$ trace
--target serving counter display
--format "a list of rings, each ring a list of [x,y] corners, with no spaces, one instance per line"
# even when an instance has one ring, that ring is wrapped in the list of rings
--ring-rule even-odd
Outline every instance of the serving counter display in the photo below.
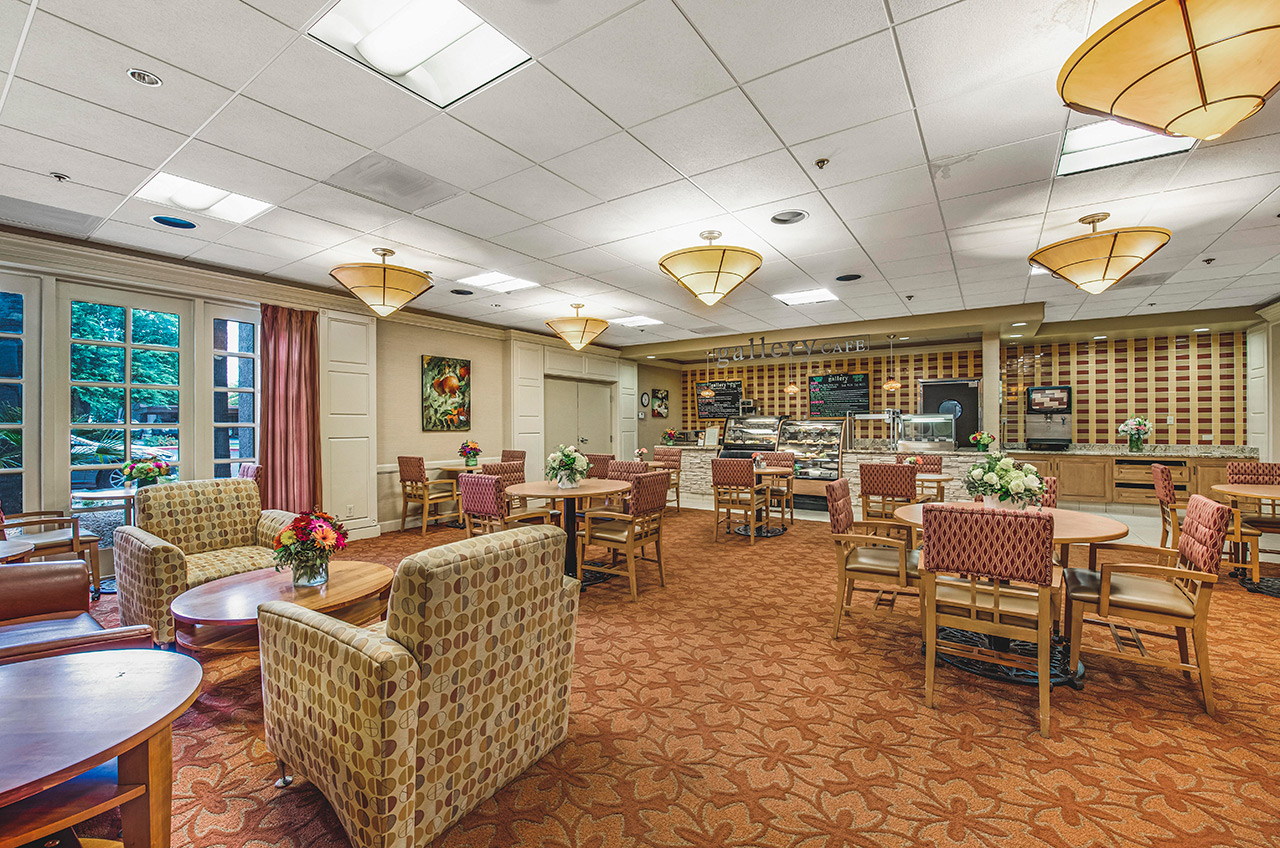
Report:
[[[796,456],[794,490],[799,495],[824,496],[826,483],[843,476],[842,449],[844,438],[844,419],[830,420],[785,420],[781,427],[778,450],[791,452]]]

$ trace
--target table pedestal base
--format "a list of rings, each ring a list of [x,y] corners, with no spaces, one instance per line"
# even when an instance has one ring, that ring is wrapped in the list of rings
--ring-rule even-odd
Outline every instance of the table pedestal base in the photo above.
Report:
[[[1262,577],[1256,582],[1249,577],[1250,571],[1246,569],[1232,570],[1231,576],[1236,576],[1243,587],[1251,593],[1263,594],[1272,597],[1280,598],[1280,578]]]
[[[1002,665],[995,659],[988,661],[945,654],[939,651],[937,655],[939,660],[964,671],[990,679],[1022,685],[1034,686],[1038,684],[1037,672]],[[939,636],[947,640],[983,649],[1015,653],[1035,661],[1037,650],[1035,643],[1014,640],[998,639],[983,634],[944,627],[939,627]],[[1079,665],[1074,675],[1068,670],[1070,647],[1068,643],[1055,641],[1050,647],[1050,681],[1052,685],[1070,685],[1077,688],[1084,674],[1083,663]],[[993,645],[993,641],[1004,644]]]
[[[785,526],[780,525],[778,526],[756,526],[754,535],[758,538],[770,538],[782,535],[788,530]],[[732,532],[738,535],[745,537],[751,535],[750,531],[747,525],[743,524],[733,528]]]
[[[592,586],[609,580],[619,575],[597,571],[591,569],[591,565],[604,565],[604,563],[596,561],[583,562],[580,571],[580,579],[583,587]]]

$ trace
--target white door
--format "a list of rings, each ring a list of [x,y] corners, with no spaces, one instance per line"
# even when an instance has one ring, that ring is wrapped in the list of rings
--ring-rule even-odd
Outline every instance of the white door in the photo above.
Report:
[[[577,384],[578,396],[578,405],[577,428],[579,449],[585,452],[607,454],[616,454],[612,441],[613,422],[612,405],[612,390],[609,385],[581,382]]]
[[[544,382],[545,448],[548,455],[560,445],[578,445],[578,385],[576,381],[547,377]]]
[[[40,282],[38,278],[0,273],[0,507],[7,516],[42,509],[39,471],[41,358],[40,339]]]

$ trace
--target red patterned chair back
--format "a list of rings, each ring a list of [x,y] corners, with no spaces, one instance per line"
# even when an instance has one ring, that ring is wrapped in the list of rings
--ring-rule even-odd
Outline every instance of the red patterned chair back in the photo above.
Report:
[[[1228,463],[1227,468],[1228,483],[1246,485],[1280,485],[1280,463],[1268,462],[1252,462],[1239,461]]]
[[[714,488],[732,488],[749,489],[755,487],[755,477],[751,459],[746,458],[736,459],[714,458],[712,462],[712,483]]]
[[[497,476],[501,481],[501,489],[503,490],[512,485],[525,482],[525,471],[523,461],[515,461],[507,462],[503,462],[483,464],[480,471],[484,475]]]
[[[1052,580],[1053,534],[1054,524],[1052,514],[1028,511],[980,508],[927,503],[923,508],[924,545],[920,566],[930,571],[1001,580],[1012,580],[1043,586],[1049,586]]]
[[[589,453],[585,455],[589,464],[589,466],[586,477],[596,479],[608,479],[610,465],[615,459],[614,454],[593,454]]]
[[[631,482],[630,496],[625,509],[628,513],[638,518],[646,517],[663,512],[666,506],[667,490],[670,485],[670,475],[666,470],[647,471],[636,476]]]
[[[662,463],[662,467],[673,470],[680,470],[682,461],[682,454],[681,449],[677,447],[655,446],[653,453],[655,461]]]
[[[1232,509],[1200,495],[1192,495],[1188,503],[1178,542],[1179,563],[1203,572],[1216,575],[1219,570],[1223,548],[1233,520]]]
[[[895,464],[906,464],[906,459],[912,457],[919,457],[920,462],[916,464],[920,473],[942,473],[942,464],[943,456],[936,454],[897,453],[895,460]]]
[[[1056,477],[1043,477],[1043,487],[1041,495],[1041,506],[1051,508],[1056,508],[1058,500],[1058,481]]]
[[[427,479],[424,460],[419,456],[397,456],[401,483],[425,483]]]
[[[618,480],[634,482],[636,478],[651,471],[646,462],[638,461],[615,460],[608,462],[608,469],[607,478],[611,480]]]
[[[501,453],[501,462],[505,463],[510,462],[519,462],[523,464],[526,460],[526,451],[522,450],[516,450],[504,449]]]
[[[761,455],[765,465],[769,467],[777,467],[794,469],[796,460],[794,452],[789,451],[775,451],[771,452],[762,452]]]
[[[461,511],[467,515],[491,519],[502,519],[506,516],[507,504],[503,494],[504,487],[502,479],[498,476],[480,473],[459,475],[458,482],[460,493]]]
[[[825,486],[831,531],[834,534],[843,534],[848,532],[854,521],[854,513],[849,483],[847,479],[843,477],[829,483]]]
[[[1156,463],[1151,466],[1154,488],[1159,502],[1167,507],[1176,504],[1176,493],[1170,469],[1166,466]]]
[[[874,464],[860,464],[860,490],[862,495],[910,500],[916,497],[916,477],[919,466],[902,464],[872,463]]]
[[[261,465],[252,463],[242,463],[239,467],[237,477],[244,479],[259,480],[263,468]]]

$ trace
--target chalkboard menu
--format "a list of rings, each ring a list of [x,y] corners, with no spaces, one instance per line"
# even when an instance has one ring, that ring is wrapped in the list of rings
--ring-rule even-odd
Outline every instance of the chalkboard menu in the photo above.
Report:
[[[847,413],[864,414],[870,412],[870,398],[869,375],[865,373],[833,373],[809,375],[809,415],[813,418],[825,418],[844,417]]]
[[[742,381],[734,381],[718,381],[700,382],[696,383],[697,399],[697,416],[701,419],[723,419],[740,415],[740,402],[742,398]],[[715,393],[713,397],[703,397],[701,393],[708,387]]]

